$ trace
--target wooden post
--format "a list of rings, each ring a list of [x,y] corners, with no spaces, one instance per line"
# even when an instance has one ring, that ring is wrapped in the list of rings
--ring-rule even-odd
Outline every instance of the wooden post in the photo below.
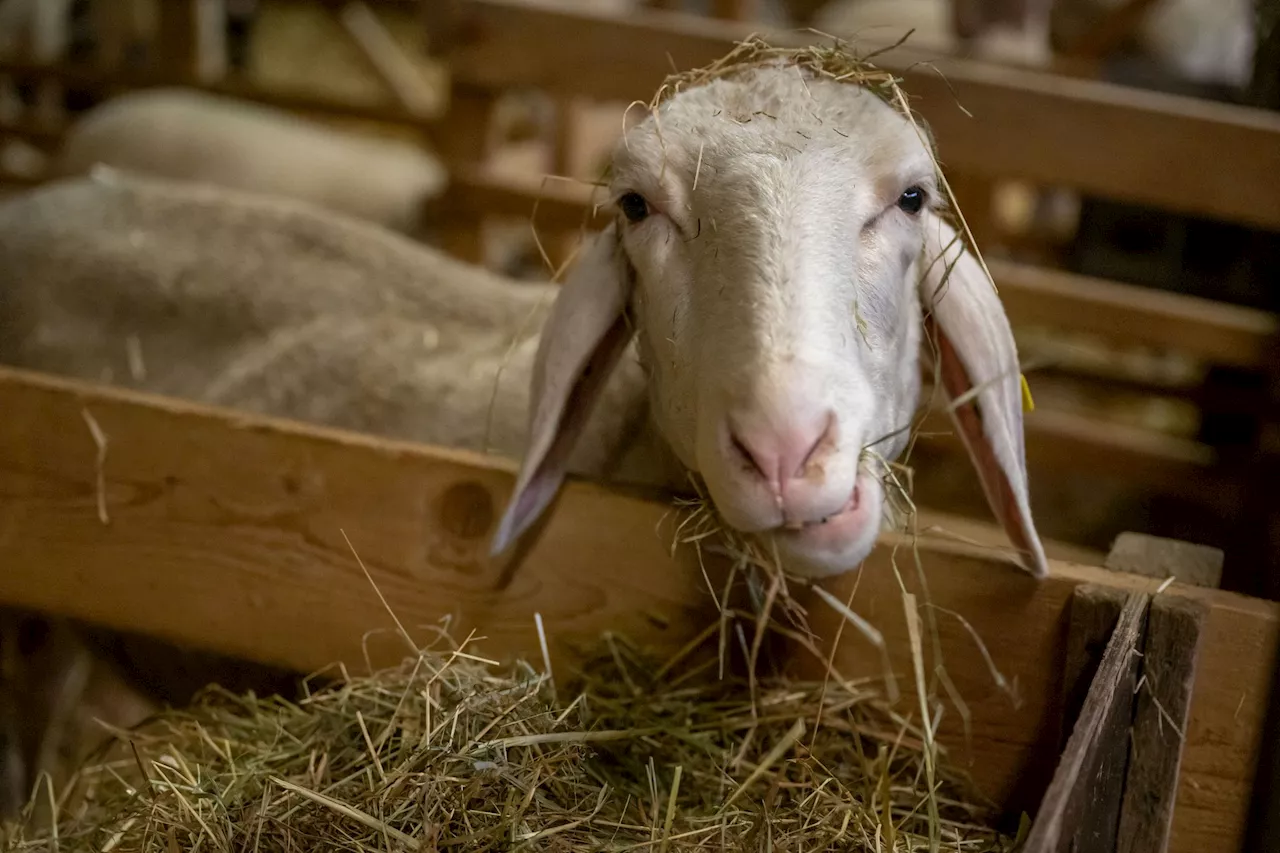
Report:
[[[451,80],[446,118],[433,139],[452,176],[458,167],[484,167],[492,151],[492,121],[497,98],[493,92],[484,88],[465,85]],[[420,10],[428,55],[447,61],[451,53],[475,37],[463,0],[422,0]],[[449,215],[443,220],[435,217],[433,211],[426,211],[424,217],[436,229],[442,247],[454,256],[473,263],[484,264],[487,260],[483,217],[468,218]]]
[[[1058,770],[1043,802],[1025,853],[1086,849],[1100,853],[1143,853],[1166,850],[1171,827],[1202,630],[1208,611],[1197,601],[1168,595],[1135,593],[1088,585],[1079,587],[1072,597],[1064,674],[1064,721],[1074,721]],[[1221,572],[1221,550],[1126,532],[1119,537],[1106,562],[1107,569],[1152,577],[1165,577],[1212,588]],[[1122,651],[1126,660],[1115,660]]]
[[[1129,757],[1128,738],[1140,668],[1139,654],[1150,596],[1144,593],[1128,593],[1089,690],[1022,853],[1053,853],[1088,850],[1092,853],[1113,853],[1116,849],[1116,830],[1120,816]],[[1099,599],[1104,610],[1111,607],[1111,593],[1086,586],[1077,590],[1072,602],[1073,614],[1078,606],[1087,611]]]
[[[756,3],[752,0],[712,0],[712,13],[714,17],[734,21],[753,21],[757,15]]]
[[[195,0],[195,53],[193,60],[196,79],[202,82],[212,82],[225,78],[229,68],[227,37],[227,26],[228,18],[225,0]]]
[[[1063,722],[1059,748],[1065,749],[1071,733],[1071,727],[1080,715],[1124,606],[1125,596],[1121,591],[1097,586],[1085,586],[1077,590],[1072,596],[1068,617],[1069,622],[1062,678],[1064,702],[1062,716]]]
[[[31,55],[37,63],[53,65],[63,58],[67,51],[70,8],[70,0],[43,0],[31,6]],[[36,121],[47,127],[57,126],[63,119],[63,101],[65,89],[61,83],[51,80],[41,80],[38,85],[35,112]]]
[[[1160,595],[1153,598],[1149,611],[1141,664],[1142,674],[1136,699],[1122,809],[1119,822],[1117,853],[1149,853],[1166,850],[1170,832],[1201,637],[1206,611],[1197,601]]]
[[[337,15],[340,23],[369,66],[401,105],[415,116],[426,117],[431,113],[433,102],[432,93],[414,65],[379,18],[366,3],[356,0],[346,4]]]
[[[1162,579],[1172,577],[1178,582],[1209,588],[1220,587],[1225,555],[1221,549],[1171,539],[1132,532],[1123,532],[1117,538],[1105,561],[1105,568]]]
[[[494,93],[455,84],[451,89],[446,132],[440,134],[437,143],[448,167],[452,171],[459,166],[484,167],[492,149],[492,120],[496,99]],[[446,251],[463,260],[482,265],[488,262],[483,218],[450,217],[445,221],[437,221],[441,243]]]
[[[159,0],[157,25],[155,36],[154,52],[157,64],[164,74],[170,78],[182,81],[197,79],[199,74],[199,48],[198,41],[199,23],[198,0]]]

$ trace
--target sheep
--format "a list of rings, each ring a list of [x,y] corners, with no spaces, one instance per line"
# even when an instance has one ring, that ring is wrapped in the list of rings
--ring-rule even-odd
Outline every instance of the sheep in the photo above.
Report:
[[[212,183],[226,187],[261,190],[310,201],[372,221],[399,232],[420,235],[423,205],[443,193],[448,174],[438,160],[421,147],[390,139],[377,139],[326,127],[281,110],[200,91],[180,88],[158,88],[123,94],[93,108],[73,123],[51,165],[54,176],[83,174],[98,164],[169,178]]]
[[[661,109],[625,134],[614,153],[612,187],[617,219],[587,245],[564,286],[511,282],[354,221],[285,199],[122,177],[63,182],[0,208],[0,291],[8,299],[0,361],[87,377],[126,374],[126,339],[136,335],[151,364],[143,387],[228,406],[520,458],[518,484],[492,542],[498,554],[541,516],[566,474],[671,488],[700,476],[716,508],[733,529],[773,538],[794,573],[816,578],[853,569],[871,551],[882,523],[884,464],[902,453],[918,401],[922,318],[916,278],[926,291],[930,329],[938,332],[942,382],[953,398],[979,394],[955,414],[997,516],[1032,574],[1044,575],[1046,563],[1028,503],[1016,348],[998,298],[977,262],[934,209],[939,196],[931,157],[910,123],[865,89],[768,67],[684,90]],[[933,299],[945,265],[950,269],[942,299]]]
[[[88,175],[61,179],[0,201],[0,363],[341,428],[518,458],[522,445],[532,351],[557,287],[546,282],[514,282],[376,225],[290,198],[98,168]],[[600,436],[582,445],[574,469],[607,480],[611,456],[642,401],[640,375],[633,370],[630,389],[623,377],[598,418]]]
[[[625,134],[614,149],[609,190],[617,217],[584,251],[553,306],[534,358],[530,424],[517,484],[492,542],[500,554],[546,510],[567,473],[566,464],[611,370],[633,351],[645,374],[652,426],[682,467],[703,479],[712,502],[730,528],[770,538],[793,573],[813,578],[849,571],[867,557],[882,527],[885,466],[905,449],[918,399],[922,325],[936,334],[939,374],[989,502],[1029,573],[1042,578],[1048,569],[1029,505],[1017,351],[1003,308],[982,267],[938,211],[937,168],[918,128],[875,94],[781,62],[686,87]]]
[[[855,569],[873,546],[882,525],[884,463],[902,453],[920,392],[919,362],[926,339],[937,346],[939,374],[993,509],[1031,575],[1043,578],[1048,567],[1029,507],[1016,347],[1000,302],[981,268],[937,210],[936,175],[930,153],[908,121],[866,90],[774,65],[685,89],[625,134],[615,151],[610,189],[615,220],[586,243],[564,285],[516,282],[459,261],[372,223],[281,196],[99,169],[0,201],[0,363],[364,432],[480,451],[519,460],[517,481],[490,545],[499,554],[541,516],[568,473],[610,483],[683,489],[691,472],[706,482],[712,503],[732,528],[774,540],[788,570],[813,579]]]

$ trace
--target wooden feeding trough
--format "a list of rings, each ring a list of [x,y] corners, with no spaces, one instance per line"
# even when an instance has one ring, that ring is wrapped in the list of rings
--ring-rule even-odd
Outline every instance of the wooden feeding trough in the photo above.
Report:
[[[393,627],[370,577],[405,625],[424,625],[450,615],[458,632],[478,631],[487,655],[538,657],[533,613],[541,616],[553,659],[562,665],[581,643],[609,629],[657,650],[674,651],[692,640],[716,613],[698,560],[688,547],[670,550],[670,505],[577,482],[569,484],[540,538],[513,573],[484,557],[497,509],[513,481],[511,468],[491,460],[7,370],[0,377],[0,602],[291,670],[310,671],[336,662],[388,664],[402,652],[369,632]],[[1165,577],[1212,579],[1218,564],[1201,549],[1142,539],[1119,542],[1110,560],[1128,570],[1053,561],[1051,577],[1038,583],[1015,568],[1008,553],[925,535],[917,546],[927,590],[905,571],[906,589],[937,610],[947,669],[969,712],[968,734],[953,714],[938,734],[983,790],[1008,809],[1036,815],[1030,850],[1064,849],[1062,839],[1088,831],[1089,849],[1237,849],[1244,830],[1280,615],[1276,605]],[[830,596],[848,603],[884,636],[894,674],[909,684],[913,665],[907,612],[893,565],[903,540],[888,536],[860,572],[823,584],[828,595],[799,591],[822,654],[850,676],[883,677],[879,653],[842,626],[841,614],[821,603]],[[789,665],[800,675],[820,662],[798,649]],[[1016,702],[993,682],[993,667],[1016,687]]]
[[[292,670],[397,661],[396,641],[369,632],[394,627],[376,588],[406,626],[453,618],[455,631],[481,633],[487,654],[539,657],[538,614],[554,661],[572,660],[580,643],[610,629],[667,654],[687,646],[716,614],[703,565],[687,546],[672,550],[669,503],[575,481],[566,488],[540,537],[515,565],[488,559],[488,540],[515,473],[505,462],[11,370],[0,374],[0,603]],[[901,589],[936,614],[947,671],[968,713],[946,715],[938,737],[1004,810],[1035,815],[1024,850],[1229,850],[1242,844],[1277,644],[1277,605],[1218,589],[1220,552],[1141,536],[1122,536],[1108,557],[1050,542],[1051,575],[1038,583],[1016,569],[985,523],[930,515],[921,525],[949,530],[912,541],[889,535],[861,571],[797,592],[818,645],[786,649],[785,665],[801,675],[828,659],[848,675],[884,678],[879,650],[845,629],[847,617],[829,602],[844,602],[882,635],[893,673],[911,681],[916,611]],[[1095,83],[956,63],[947,78],[981,122],[943,111],[928,116],[947,159],[968,170],[1062,182],[1095,192],[1274,227],[1280,224],[1274,198],[1242,192],[1278,165],[1280,126],[1270,115],[1132,92]],[[459,134],[453,152],[467,152],[466,133],[484,125],[497,92],[525,85],[564,95],[628,100],[651,92],[670,67],[698,65],[723,54],[747,28],[656,13],[622,21],[509,0],[464,0],[458,42],[446,52],[454,82],[454,107],[437,130]],[[1271,314],[1009,262],[991,264],[1014,322],[1051,321],[1189,350],[1204,358],[1264,371],[1276,320]],[[1084,417],[1040,411],[1029,423],[1029,455],[1047,471],[1093,464],[1119,470],[1141,488],[1240,498],[1241,485],[1202,443],[1107,431]],[[484,160],[457,160],[445,214],[470,229],[491,214],[526,216],[537,201],[540,222],[576,231],[589,211],[589,199],[566,188],[494,175]],[[424,126],[420,113],[304,100],[223,82],[200,84],[292,105]],[[7,63],[0,71],[87,82],[103,76],[56,63]],[[911,71],[908,85],[930,103],[950,97],[937,78]],[[188,66],[116,85],[199,81]],[[1176,167],[1188,175],[1181,185],[1152,179]],[[1100,155],[1096,127],[1110,128],[1111,149]],[[58,130],[9,128],[55,141]],[[922,573],[895,571],[908,552]]]

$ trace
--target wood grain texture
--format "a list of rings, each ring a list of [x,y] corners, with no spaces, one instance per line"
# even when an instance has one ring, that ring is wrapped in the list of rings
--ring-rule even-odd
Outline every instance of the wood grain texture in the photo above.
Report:
[[[1208,587],[1220,586],[1225,555],[1222,549],[1134,532],[1124,532],[1118,536],[1103,564],[1109,569],[1140,574],[1159,579],[1171,577],[1182,583]]]
[[[380,632],[369,645],[375,662],[398,661],[405,649],[389,631],[394,625],[346,544],[348,538],[392,607],[421,642],[431,637],[426,627],[448,617],[458,638],[482,627],[483,647],[540,661],[533,614],[540,611],[557,656],[608,626],[665,649],[676,649],[714,618],[714,609],[697,563],[670,557],[672,534],[665,508],[584,485],[570,487],[559,512],[506,591],[493,592],[500,568],[486,558],[490,529],[513,480],[511,469],[490,461],[227,413],[213,414],[181,403],[91,390],[58,381],[28,381],[17,374],[0,372],[0,599],[9,604],[38,609],[218,652],[305,671],[341,660],[362,664],[362,640],[368,631]],[[106,525],[99,520],[95,446],[81,411],[90,413],[109,441],[103,470]]]
[[[309,669],[341,660],[362,669],[364,634],[375,664],[400,657],[391,622],[346,545],[345,532],[398,615],[420,641],[440,618],[452,615],[454,633],[478,630],[490,654],[539,656],[533,613],[543,614],[557,667],[572,662],[576,645],[608,627],[661,650],[681,646],[715,619],[714,606],[694,554],[669,551],[676,519],[668,505],[580,483],[570,483],[554,508],[545,531],[505,590],[494,590],[503,568],[485,558],[488,530],[514,479],[514,464],[235,413],[10,370],[0,372],[0,600],[259,662]],[[1049,578],[1039,583],[1017,568],[1010,552],[938,536],[922,537],[917,546],[927,590],[915,578],[911,542],[888,534],[861,570],[823,584],[884,633],[900,681],[909,670],[909,647],[896,566],[924,606],[925,625],[936,616],[946,667],[972,714],[971,740],[954,712],[944,718],[942,737],[954,757],[996,801],[1034,807],[1056,763],[1066,609],[1076,586],[1090,582],[1126,590],[1152,590],[1158,582],[1075,563],[1053,561]],[[1276,639],[1278,605],[1174,583],[1166,594],[1204,601],[1209,608],[1188,725],[1171,849],[1181,853],[1221,848],[1239,835],[1269,678],[1267,662]],[[812,593],[800,590],[811,628],[825,647],[843,633],[834,663],[845,675],[879,675],[879,657]],[[98,518],[97,457],[83,413],[89,411],[108,439],[103,476],[107,525]],[[973,636],[957,614],[982,638],[1000,672],[1016,686],[1017,703],[997,686]],[[805,653],[791,661],[797,674],[820,675],[826,665]],[[708,562],[713,583],[721,567]]]
[[[1079,717],[1129,594],[1123,590],[1087,584],[1076,589],[1070,602],[1064,666],[1062,671],[1063,703],[1061,718],[1061,748],[1065,749],[1076,721]]]
[[[1257,193],[1258,175],[1280,174],[1280,116],[1263,110],[1221,104],[1099,82],[930,55],[903,47],[876,58],[878,65],[903,75],[905,88],[932,129],[945,163],[968,172],[1068,186],[1103,197],[1266,227],[1280,227],[1280,194]],[[623,102],[649,99],[672,70],[698,68],[721,58],[736,41],[762,28],[641,9],[623,18],[539,0],[468,0],[464,12],[472,34],[448,58],[456,80],[498,89],[517,84]],[[813,42],[812,33],[764,32],[772,44],[797,45]]]
[[[1065,749],[1025,843],[1023,853],[1070,853],[1087,850],[1091,853],[1112,853],[1116,848],[1116,833],[1124,792],[1129,753],[1129,730],[1133,715],[1134,690],[1139,678],[1143,634],[1150,595],[1137,592],[1125,595],[1122,608]],[[1102,610],[1109,613],[1108,590],[1098,596],[1087,586],[1076,591],[1071,610],[1088,610],[1099,596]]]
[[[957,711],[948,705],[940,736],[956,760],[995,801],[1012,811],[1035,812],[1060,756],[1068,627],[1073,590],[1087,583],[1121,590],[1154,593],[1161,581],[1097,567],[1053,562],[1050,577],[1038,583],[1005,559],[938,542],[920,550],[924,584],[917,578],[909,543],[886,540],[857,573],[828,580],[822,585],[839,600],[846,601],[885,636],[899,682],[911,671],[898,579],[923,602],[932,602],[937,621],[942,660],[971,714],[969,738]],[[1169,851],[1177,853],[1238,849],[1245,825],[1250,787],[1267,700],[1280,605],[1221,591],[1174,583],[1163,594],[1203,602],[1209,607],[1188,720]],[[876,678],[882,674],[875,649],[846,626],[831,660],[844,675]],[[822,654],[832,655],[831,644],[844,618],[816,599],[804,599],[811,629],[823,639]],[[1015,688],[1012,696],[998,684],[978,652],[974,632],[990,650],[995,667]],[[798,671],[818,676],[824,664],[797,656]]]
[[[1206,610],[1201,602],[1155,595],[1149,608],[1142,660],[1142,687],[1137,692],[1127,778],[1116,849],[1121,853],[1156,853],[1166,850],[1176,801],[1185,732]]]

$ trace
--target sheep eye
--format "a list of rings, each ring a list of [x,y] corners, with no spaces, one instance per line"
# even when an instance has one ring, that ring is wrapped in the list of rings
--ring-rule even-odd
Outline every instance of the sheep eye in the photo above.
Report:
[[[644,197],[635,192],[628,192],[619,198],[618,205],[625,217],[632,223],[637,223],[645,219],[650,213],[648,204]]]
[[[919,186],[912,186],[903,192],[899,198],[897,203],[898,207],[909,215],[918,214],[924,205],[925,197],[924,191]]]

